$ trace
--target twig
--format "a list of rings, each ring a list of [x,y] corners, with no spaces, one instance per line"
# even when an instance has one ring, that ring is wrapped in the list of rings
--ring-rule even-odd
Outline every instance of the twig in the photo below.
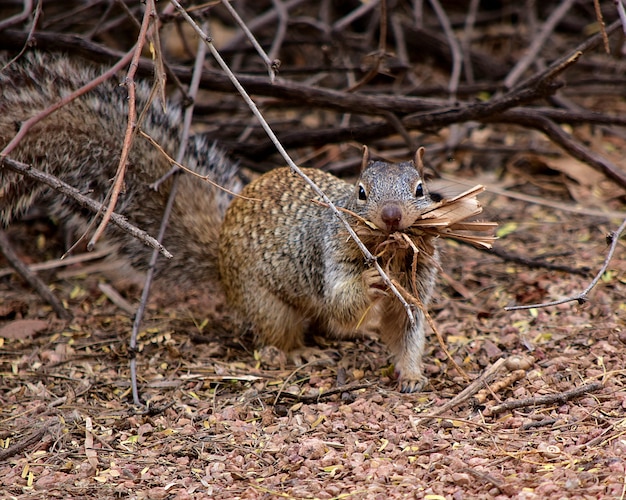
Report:
[[[152,282],[154,278],[158,256],[158,252],[153,252],[150,259],[141,298],[133,323],[133,327],[129,344],[129,352],[136,352],[137,339],[148,299]],[[197,94],[204,61],[206,53],[205,45],[199,41],[194,68],[193,77],[187,94],[191,97],[193,102]],[[190,132],[191,123],[193,116],[193,103],[184,110],[183,125],[179,148],[177,154],[177,164],[181,163],[184,157]],[[157,238],[161,242],[164,236],[177,192],[179,176],[175,176],[173,180],[167,203],[163,215]],[[141,405],[137,384],[136,359],[133,355],[130,360],[131,385],[134,405]]]
[[[249,31],[254,31],[268,25],[274,26],[279,14],[276,8],[271,8],[265,13],[248,22],[247,25]],[[234,50],[248,35],[243,32],[234,35],[222,48],[222,50],[227,51]],[[283,7],[288,13],[291,10],[308,1],[309,0],[288,0]]]
[[[458,40],[455,35],[448,17],[439,0],[429,0],[432,7],[437,17],[447,39],[449,44],[450,50],[452,54],[452,69],[448,87],[449,97],[452,102],[455,100],[460,79],[463,59],[462,52]]]
[[[599,0],[594,0],[594,8],[596,16],[597,21],[600,27],[601,32],[603,36],[604,49],[607,54],[610,54],[610,47],[608,37],[606,33],[606,27],[602,13]],[[619,0],[614,0],[616,4],[622,3]]]
[[[70,312],[65,309],[59,300],[49,289],[46,284],[22,262],[13,250],[6,234],[1,228],[0,231],[0,251],[15,270],[27,283],[33,289],[51,306],[59,318],[66,320],[71,320],[72,316]]]
[[[379,72],[381,64],[386,54],[387,32],[387,19],[388,17],[387,4],[386,0],[378,0],[380,3],[379,39],[378,51],[375,54],[375,61],[373,65],[363,77],[357,82],[351,83],[347,91],[350,92],[354,92],[362,87],[372,80]]]
[[[366,383],[362,383],[350,385],[344,385],[322,392],[316,395],[297,395],[287,392],[279,391],[273,403],[275,407],[281,399],[309,404],[321,402],[328,399],[333,395],[353,392],[371,387],[374,383],[368,382]]]
[[[569,266],[537,259],[530,258],[508,252],[505,249],[495,246],[488,250],[484,250],[487,254],[492,254],[497,257],[506,262],[511,262],[519,264],[532,269],[539,268],[546,269],[584,276],[588,276],[590,273],[590,269],[586,266],[582,268],[576,268]]]
[[[30,272],[38,272],[44,270],[48,270],[55,269],[89,261],[101,258],[110,254],[110,250],[101,250],[95,252],[78,254],[78,255],[66,257],[67,258],[49,260],[45,262],[35,263],[27,266]],[[7,268],[3,269],[0,269],[0,278],[12,274],[15,270],[11,268]]]
[[[134,306],[121,295],[114,287],[107,283],[99,283],[98,287],[103,294],[116,306],[130,315],[136,314],[136,307]]]
[[[113,186],[110,193],[110,201],[102,217],[100,224],[87,245],[88,250],[92,249],[104,231],[116,206],[119,195],[122,189],[124,177],[127,165],[127,161],[135,131],[136,105],[135,86],[134,77],[138,67],[139,61],[150,23],[156,16],[156,10],[154,4],[154,0],[147,0],[145,12],[137,42],[131,52],[132,58],[128,72],[124,83],[128,91],[128,121],[123,143],[120,159]],[[146,106],[150,105],[149,101]]]
[[[471,0],[468,8],[468,12],[465,19],[463,36],[461,44],[465,77],[467,83],[471,85],[474,84],[474,74],[470,55],[472,36],[473,38],[473,31],[480,2],[480,0]]]
[[[229,0],[222,0],[222,3],[226,8],[245,34],[248,39],[252,44],[259,55],[266,65],[269,73],[270,81],[273,83],[276,77],[277,70],[280,65],[280,60],[271,60],[260,45],[243,20],[232,6]],[[280,19],[279,30],[283,31],[282,35],[277,34],[278,40],[281,40],[284,36],[285,26],[285,22],[282,16],[279,15]],[[282,8],[278,9],[279,13],[284,13],[286,9]]]
[[[80,191],[47,172],[43,172],[31,166],[11,159],[7,157],[3,158],[0,157],[0,165],[10,169],[32,179],[45,184],[51,187],[62,194],[72,198],[81,206],[89,209],[96,213],[100,213],[104,210],[104,206],[100,203],[88,197],[83,195]],[[168,259],[173,257],[169,251],[154,238],[144,231],[129,223],[126,218],[116,213],[112,213],[111,217],[111,221],[122,230],[149,246],[157,250]]]
[[[590,392],[594,392],[600,390],[604,385],[600,382],[595,382],[586,384],[564,392],[528,398],[520,400],[516,400],[508,401],[504,403],[487,408],[483,411],[483,415],[487,417],[496,415],[502,412],[520,408],[549,405],[556,403],[562,403],[583,395]]]
[[[14,444],[8,448],[0,450],[0,463],[21,452],[42,439],[50,430],[50,428],[55,424],[47,424],[38,429],[34,430],[30,435],[26,437],[21,441]]]
[[[490,383],[495,377],[498,372],[509,360],[504,358],[500,358],[487,369],[475,380],[460,393],[451,400],[440,406],[431,412],[425,415],[420,415],[420,418],[427,421],[437,417],[459,405],[466,401],[471,397]]]
[[[597,47],[603,41],[604,37],[603,33],[597,33],[578,45],[577,47],[567,54],[554,62],[544,71],[538,74],[533,75],[526,80],[517,85],[513,90],[536,85],[540,81],[544,80],[549,75],[553,72],[554,68],[558,68],[567,63],[575,55],[579,53],[582,54]],[[621,23],[618,19],[606,29],[605,35],[609,36],[615,32],[620,27]]]
[[[373,0],[368,2],[363,3],[358,7],[342,18],[341,18],[334,23],[332,27],[332,32],[338,33],[344,30],[354,21],[376,7],[377,7],[381,0]]]
[[[538,35],[534,38],[531,44],[523,58],[522,57],[504,80],[504,86],[509,89],[516,83],[524,72],[536,59],[539,52],[556,26],[562,19],[567,12],[577,0],[563,0],[559,6],[553,10],[551,14],[544,24]]]
[[[512,109],[494,116],[486,117],[483,121],[491,123],[497,122],[504,123],[514,123],[539,130],[575,158],[581,160],[610,178],[623,188],[626,188],[626,172],[613,163],[587,148],[579,142],[573,140],[571,136],[555,123],[547,118],[536,113],[529,109]]]
[[[430,0],[430,3],[442,27],[452,55],[452,68],[448,86],[448,98],[451,103],[455,103],[463,64],[463,54],[458,40],[451,26],[451,24],[445,11],[438,0]],[[463,134],[460,123],[454,123],[450,125],[450,132],[445,144],[451,149],[460,141]]]
[[[270,81],[274,82],[275,74],[277,69],[276,62],[280,63],[278,56],[287,31],[289,17],[289,13],[286,7],[281,0],[271,0],[278,14],[279,20],[278,27],[268,54],[268,58],[271,62]]]
[[[33,6],[33,0],[24,0],[23,4],[24,6],[22,12],[19,13],[0,21],[0,31],[5,29],[16,24],[20,23],[25,20],[28,19],[32,12]]]
[[[363,254],[367,262],[375,267],[388,287],[401,303],[407,313],[411,326],[415,325],[415,319],[411,307],[391,281],[374,256],[360,240],[353,229],[334,204],[326,195],[292,160],[254,103],[214,46],[212,41],[189,15],[177,0],[171,0],[175,7],[207,45],[213,56],[231,81],[253,113],[257,118],[283,158],[294,172],[299,175],[328,206],[344,225],[350,236],[355,242]]]
[[[569,302],[577,301],[581,305],[587,302],[589,293],[598,283],[606,271],[609,265],[622,234],[626,228],[626,218],[617,230],[611,233],[608,238],[611,242],[609,251],[602,266],[590,284],[580,293],[574,296],[550,302],[519,306],[511,306],[503,308],[508,311],[517,310],[538,308],[545,307],[549,307]]]
[[[206,182],[213,186],[214,188],[219,189],[234,197],[237,197],[251,201],[260,201],[260,200],[243,196],[220,185],[211,179],[209,174],[204,175],[192,169],[187,167],[178,161],[170,157],[160,144],[143,130],[139,130],[139,134],[151,143],[167,160],[167,161],[174,166],[164,175],[159,179],[150,185],[151,189],[158,190],[162,183],[174,174],[181,170]],[[188,137],[190,124],[185,121],[185,125],[187,126],[187,130],[183,129],[183,133]],[[187,119],[186,114],[184,119]]]
[[[626,35],[626,10],[624,6],[623,0],[614,0],[614,1],[616,5],[622,26],[622,30]]]

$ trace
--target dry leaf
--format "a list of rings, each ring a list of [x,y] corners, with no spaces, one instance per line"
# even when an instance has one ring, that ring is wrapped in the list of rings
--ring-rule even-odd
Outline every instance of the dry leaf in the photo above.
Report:
[[[49,322],[44,320],[35,320],[23,319],[21,320],[15,320],[0,328],[0,337],[11,339],[24,339],[32,336],[37,333],[42,331],[49,327]]]
[[[85,453],[87,457],[88,463],[93,467],[94,471],[98,469],[98,460],[96,452],[94,448],[94,444],[93,431],[92,421],[90,417],[86,417],[85,422]]]

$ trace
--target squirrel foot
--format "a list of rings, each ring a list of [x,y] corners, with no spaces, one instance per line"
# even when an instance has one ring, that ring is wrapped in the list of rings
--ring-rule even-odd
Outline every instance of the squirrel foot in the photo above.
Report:
[[[415,358],[407,358],[397,360],[395,367],[395,373],[398,379],[399,386],[402,393],[410,393],[422,391],[429,379],[423,374],[421,359],[417,362]]]
[[[422,391],[426,384],[427,384],[428,380],[425,376],[421,375],[414,378],[404,378],[400,376],[399,384],[400,388],[400,392],[405,393],[409,393],[418,392]]]
[[[367,268],[362,274],[362,277],[369,297],[372,300],[388,296],[387,290],[387,286],[379,272],[375,267]]]

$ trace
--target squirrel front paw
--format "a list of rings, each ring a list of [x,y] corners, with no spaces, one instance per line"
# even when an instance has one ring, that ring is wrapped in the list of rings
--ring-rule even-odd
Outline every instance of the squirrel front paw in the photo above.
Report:
[[[415,365],[411,367],[402,366],[402,363],[398,363],[395,368],[395,374],[399,382],[400,392],[407,393],[419,392],[423,390],[428,381],[427,377],[422,374],[421,363],[417,366]]]
[[[362,275],[366,290],[368,295],[371,300],[387,296],[387,286],[384,281],[382,277],[375,267],[371,267],[364,271]]]
[[[409,393],[418,392],[422,391],[427,383],[427,379],[424,375],[420,375],[417,377],[408,379],[400,376],[399,380],[400,392],[405,393]]]

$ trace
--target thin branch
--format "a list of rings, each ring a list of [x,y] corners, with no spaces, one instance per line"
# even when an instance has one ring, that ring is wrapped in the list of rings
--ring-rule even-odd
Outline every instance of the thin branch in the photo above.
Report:
[[[45,424],[31,432],[30,434],[20,441],[16,442],[7,448],[0,449],[0,463],[3,463],[13,456],[24,451],[42,439],[58,422],[58,418],[54,418],[50,423]]]
[[[554,69],[568,63],[568,61],[578,53],[583,54],[595,48],[603,42],[604,38],[604,33],[597,33],[590,37],[567,54],[553,62],[546,70],[540,73],[533,75],[512,89],[534,86],[538,82],[545,79]],[[606,36],[610,36],[621,26],[621,22],[617,20],[606,29]]]
[[[626,10],[624,6],[623,0],[614,0],[615,3],[617,8],[620,20],[622,26],[622,30],[626,35]]]
[[[602,266],[590,284],[580,293],[574,296],[550,302],[520,306],[512,306],[503,308],[508,311],[549,307],[575,301],[582,305],[588,300],[588,295],[601,279],[608,268],[618,244],[621,236],[626,228],[626,218],[624,220],[618,229],[610,234],[607,238],[611,242],[608,253]]]
[[[461,42],[461,46],[463,58],[463,63],[465,76],[467,83],[471,85],[474,84],[474,74],[470,55],[471,43],[473,36],[473,31],[480,2],[480,0],[471,0],[468,8],[468,12],[465,19],[463,37]]]
[[[37,292],[52,308],[58,317],[64,320],[72,320],[72,314],[64,308],[60,300],[52,293],[44,282],[24,264],[14,252],[6,234],[1,228],[0,231],[0,251],[15,270],[24,280],[27,284]]]
[[[339,33],[346,29],[349,25],[357,19],[364,15],[371,10],[377,7],[381,0],[373,0],[371,1],[362,3],[359,7],[355,9],[345,16],[341,18],[334,23],[332,27],[332,32]]]
[[[537,59],[537,55],[548,39],[557,25],[577,0],[563,0],[561,4],[555,9],[546,21],[539,33],[533,40],[525,55],[518,62],[505,79],[504,84],[505,88],[512,88],[527,68]]]
[[[451,101],[455,100],[460,79],[463,60],[462,52],[458,40],[455,35],[447,15],[439,0],[429,0],[432,7],[442,27],[450,48],[452,55],[452,69],[449,83],[448,85],[449,97]]]
[[[600,27],[600,29],[603,35],[603,40],[605,52],[610,55],[610,47],[608,37],[606,33],[606,27],[602,13],[599,0],[594,0],[594,8],[596,16],[597,21]],[[622,3],[619,0],[614,0],[616,4]]]
[[[29,18],[32,12],[33,8],[33,0],[24,0],[23,4],[24,6],[23,10],[19,13],[0,21],[0,31],[19,23]]]
[[[610,178],[622,187],[626,189],[626,172],[618,166],[591,150],[587,148],[580,142],[574,140],[571,136],[555,123],[547,118],[528,109],[512,109],[494,116],[487,117],[483,120],[488,123],[492,122],[513,123],[534,128],[542,132],[563,149],[575,158],[581,160]]]
[[[489,407],[483,411],[483,416],[494,416],[505,411],[522,408],[551,405],[557,403],[561,404],[570,400],[591,392],[595,392],[601,389],[604,385],[600,382],[595,382],[586,384],[564,392],[528,398],[520,400],[507,401],[507,402]]]
[[[247,28],[251,32],[262,28],[269,25],[274,26],[279,16],[279,13],[275,7],[267,10],[264,14],[258,16],[247,23]],[[222,48],[223,51],[230,51],[236,49],[239,45],[247,36],[246,32],[242,32],[234,35]],[[288,0],[284,5],[284,9],[288,12],[307,2],[309,0]]]
[[[129,111],[128,116],[128,122],[122,148],[120,160],[111,193],[109,203],[103,215],[102,220],[92,237],[87,246],[88,250],[93,248],[105,229],[110,219],[122,189],[124,177],[126,170],[128,157],[134,136],[136,112],[135,86],[134,77],[138,67],[139,61],[150,23],[156,16],[156,9],[154,4],[154,0],[147,0],[143,19],[140,32],[133,50],[130,66],[125,82],[128,92]],[[148,102],[145,106],[149,106]]]
[[[73,265],[79,263],[87,262],[105,257],[111,253],[109,249],[94,252],[84,253],[63,258],[54,259],[43,262],[34,263],[27,266],[29,271],[35,273],[44,270],[56,269]],[[0,278],[14,273],[15,269],[8,267],[6,268],[0,269]]]
[[[259,55],[267,67],[271,83],[273,83],[276,77],[276,71],[280,65],[280,61],[270,59],[256,39],[237,12],[230,3],[230,0],[222,0],[222,4],[226,7],[230,14],[240,27]],[[282,17],[280,20],[279,29],[282,24],[284,24]],[[284,12],[284,9],[280,9],[279,12]],[[283,31],[285,30],[285,26],[282,27]],[[282,36],[284,37],[284,32]],[[210,39],[212,44],[212,39]]]
[[[136,352],[137,346],[137,339],[149,296],[152,283],[155,274],[158,257],[158,252],[153,252],[150,259],[141,298],[133,323],[133,327],[129,344],[129,352]],[[187,93],[194,103],[197,94],[203,65],[206,54],[206,46],[199,40],[195,62],[192,81]],[[177,154],[176,163],[180,165],[183,160],[188,142],[193,114],[193,103],[185,109],[179,148]],[[179,176],[175,176],[173,180],[167,203],[163,215],[157,238],[161,242],[165,234],[178,188]],[[134,405],[141,405],[137,383],[136,357],[132,356],[130,362],[131,385]]]
[[[268,54],[269,61],[272,61],[272,70],[278,69],[274,67],[276,62],[279,62],[278,57],[281,47],[284,41],[287,30],[289,18],[289,13],[285,5],[281,0],[272,0],[273,5],[278,13],[279,19],[278,27]],[[273,81],[272,74],[275,74],[275,70],[270,73],[270,80]]]
[[[104,205],[84,195],[78,190],[49,173],[38,170],[31,166],[11,159],[6,157],[0,158],[0,165],[8,168],[14,171],[39,182],[46,184],[60,193],[73,199],[81,206],[89,209],[97,214],[103,212],[105,208]],[[169,260],[173,257],[169,251],[154,238],[144,231],[129,223],[124,216],[112,212],[111,217],[111,221],[122,230],[149,246],[157,250]]]
[[[351,83],[346,92],[354,92],[368,83],[379,74],[380,68],[386,53],[387,25],[388,12],[386,0],[379,0],[381,5],[380,10],[379,33],[379,43],[377,52],[374,55],[375,60],[373,65],[363,77],[357,82]]]

